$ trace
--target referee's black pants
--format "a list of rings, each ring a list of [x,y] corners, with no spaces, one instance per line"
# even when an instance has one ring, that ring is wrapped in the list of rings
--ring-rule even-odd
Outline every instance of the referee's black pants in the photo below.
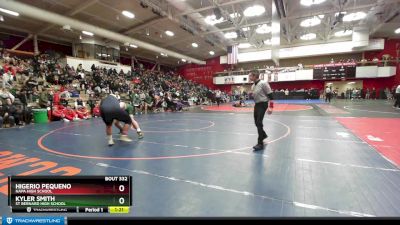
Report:
[[[254,118],[255,124],[257,128],[258,134],[258,144],[263,144],[263,141],[264,139],[267,135],[263,129],[263,119],[268,108],[268,102],[259,102],[261,103],[256,103],[254,109]]]

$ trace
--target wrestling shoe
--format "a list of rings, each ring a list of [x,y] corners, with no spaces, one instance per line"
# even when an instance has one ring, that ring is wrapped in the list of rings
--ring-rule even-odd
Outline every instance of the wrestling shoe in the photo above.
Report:
[[[254,146],[253,147],[254,151],[264,150],[262,149],[264,149],[264,145],[262,144],[258,144]]]
[[[142,132],[137,132],[138,138],[139,139],[145,138],[144,137],[144,136]]]
[[[110,146],[114,145],[114,143],[113,139],[110,139],[108,142],[108,146]]]
[[[121,141],[128,142],[132,142],[132,138],[131,140],[127,135],[121,135],[119,139]]]

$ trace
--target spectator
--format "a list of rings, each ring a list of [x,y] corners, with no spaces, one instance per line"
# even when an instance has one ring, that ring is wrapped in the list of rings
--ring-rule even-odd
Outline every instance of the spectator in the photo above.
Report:
[[[394,103],[393,108],[398,109],[400,109],[400,84],[399,84],[396,89],[395,92],[395,105]]]
[[[365,99],[370,99],[370,92],[369,88],[367,88],[365,96]]]

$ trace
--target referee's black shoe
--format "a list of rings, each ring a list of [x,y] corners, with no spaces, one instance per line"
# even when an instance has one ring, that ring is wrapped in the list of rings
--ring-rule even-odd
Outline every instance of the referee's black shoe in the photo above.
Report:
[[[259,151],[264,149],[264,144],[258,144],[254,146],[253,147],[254,151]]]

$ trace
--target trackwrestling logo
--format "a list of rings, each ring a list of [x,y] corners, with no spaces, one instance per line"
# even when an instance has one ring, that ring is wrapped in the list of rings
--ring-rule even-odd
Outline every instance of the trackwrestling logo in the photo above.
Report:
[[[3,216],[3,224],[14,225],[21,225],[19,224],[28,225],[35,225],[39,224],[44,225],[42,224],[60,225],[64,225],[64,217],[10,217],[4,218]]]

